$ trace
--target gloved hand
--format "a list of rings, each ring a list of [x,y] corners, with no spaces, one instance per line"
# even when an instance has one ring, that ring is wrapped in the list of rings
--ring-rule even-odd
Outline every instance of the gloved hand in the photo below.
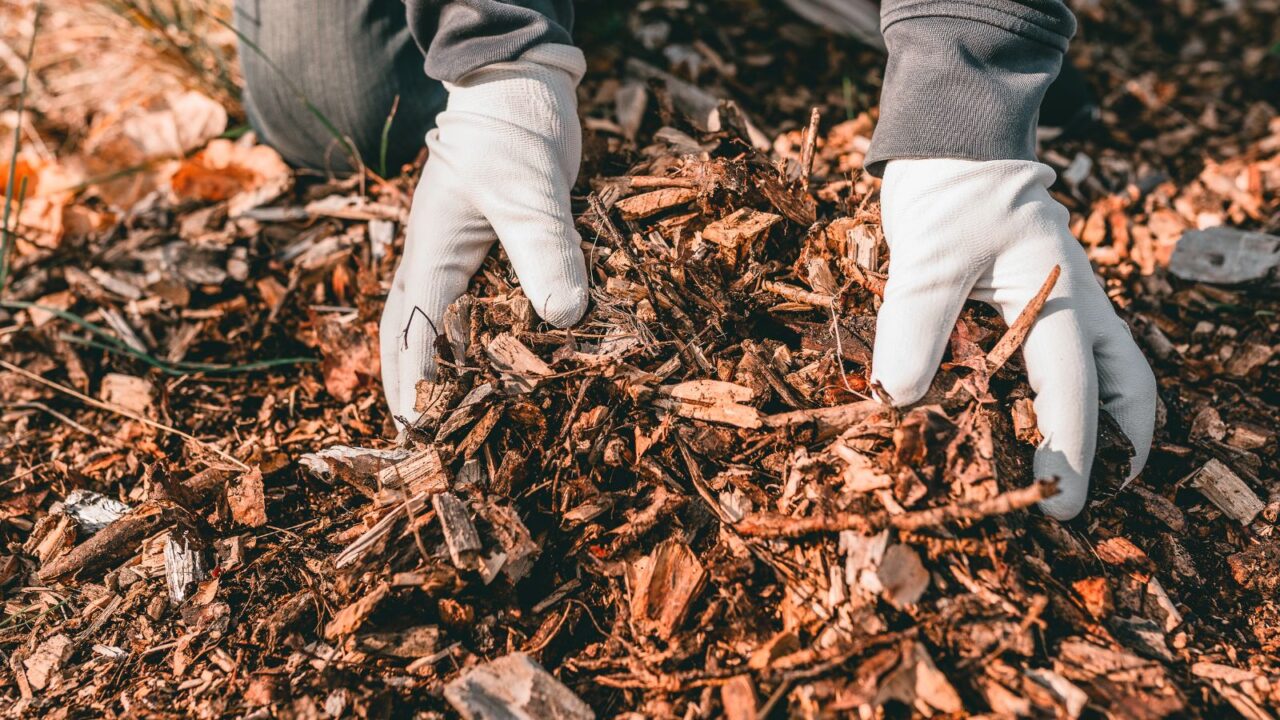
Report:
[[[404,252],[385,306],[380,327],[381,360],[384,389],[393,416],[414,423],[420,414],[414,411],[417,381],[434,376],[434,340],[442,332],[442,314],[465,290],[495,241],[499,239],[534,310],[549,323],[564,328],[580,321],[588,302],[586,268],[570,207],[570,191],[578,172],[581,156],[581,133],[574,90],[586,69],[582,51],[567,45],[543,44],[527,52],[515,61],[490,65],[471,72],[454,85],[447,84],[449,102],[426,139],[430,155],[413,199]]]
[[[1135,447],[1130,479],[1143,468],[1150,450],[1156,409],[1156,387],[1153,374],[1125,324],[1114,311],[1079,244],[1068,229],[1069,213],[1047,193],[1055,177],[1052,169],[1040,163],[1016,160],[976,161],[953,159],[892,160],[887,166],[881,191],[883,228],[890,248],[889,275],[877,328],[871,376],[898,406],[918,401],[928,389],[966,297],[992,304],[1010,324],[1037,292],[1056,263],[1063,271],[1025,342],[1023,352],[1043,441],[1035,453],[1034,470],[1037,478],[1058,477],[1061,492],[1040,504],[1045,513],[1061,520],[1076,516],[1085,506],[1095,448],[1099,398]]]

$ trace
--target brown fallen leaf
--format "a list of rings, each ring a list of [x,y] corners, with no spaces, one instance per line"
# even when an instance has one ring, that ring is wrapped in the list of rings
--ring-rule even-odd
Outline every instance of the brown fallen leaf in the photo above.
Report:
[[[253,136],[246,136],[235,142],[222,139],[211,141],[204,149],[182,162],[170,178],[169,183],[174,194],[181,200],[212,202],[228,201],[228,213],[234,217],[277,197],[287,189],[292,179],[291,171],[276,151],[267,146],[253,143]]]

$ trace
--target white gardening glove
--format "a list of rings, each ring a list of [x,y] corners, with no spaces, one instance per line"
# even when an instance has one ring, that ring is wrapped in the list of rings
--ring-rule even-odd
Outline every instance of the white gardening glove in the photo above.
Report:
[[[449,102],[426,139],[430,154],[411,207],[404,252],[386,302],[380,328],[383,387],[394,418],[415,422],[420,414],[414,411],[417,381],[434,376],[434,340],[441,331],[443,313],[465,290],[495,241],[500,240],[526,295],[539,315],[554,326],[568,327],[582,318],[588,303],[586,268],[570,207],[570,191],[577,177],[581,156],[581,134],[575,90],[586,68],[582,51],[567,45],[541,44],[514,61],[490,65],[471,72],[456,84],[447,84]]]
[[[889,276],[877,325],[872,377],[897,405],[913,404],[927,392],[966,297],[992,304],[1010,324],[1038,291],[1056,263],[1063,271],[1024,344],[1023,352],[1043,441],[1035,453],[1034,470],[1038,478],[1058,477],[1061,493],[1041,503],[1042,511],[1060,520],[1076,516],[1085,506],[1095,448],[1099,398],[1135,447],[1130,480],[1143,468],[1150,451],[1156,407],[1155,378],[1125,323],[1116,314],[1080,246],[1068,229],[1069,212],[1048,194],[1055,172],[1041,163],[1017,160],[977,161],[953,159],[891,160],[886,169],[881,192],[883,225],[890,252]]]

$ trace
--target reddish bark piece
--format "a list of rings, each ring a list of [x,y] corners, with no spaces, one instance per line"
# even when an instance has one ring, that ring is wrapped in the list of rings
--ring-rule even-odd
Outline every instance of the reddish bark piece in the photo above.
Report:
[[[756,720],[758,713],[758,704],[754,684],[750,675],[737,675],[721,686],[720,693],[724,714],[727,720]]]
[[[641,632],[651,633],[668,640],[677,631],[706,582],[707,574],[701,563],[688,546],[681,542],[672,540],[660,544],[652,553],[627,567],[627,576],[631,594],[630,603],[632,621]]]
[[[1132,570],[1150,571],[1151,562],[1146,553],[1127,538],[1118,536],[1100,541],[1094,545],[1094,550],[1100,560],[1109,564]]]
[[[228,485],[226,495],[232,519],[236,523],[250,527],[262,527],[267,521],[262,471],[258,467],[243,474]]]
[[[697,196],[697,191],[689,188],[678,187],[655,190],[618,201],[615,205],[625,220],[636,220],[645,218],[669,209],[683,205],[693,201]]]
[[[378,585],[367,594],[361,596],[338,612],[326,625],[324,631],[325,639],[336,640],[351,634],[359,628],[383,600],[390,595],[390,585],[384,582]]]
[[[1245,550],[1228,556],[1227,561],[1234,579],[1244,588],[1272,596],[1280,587],[1280,544],[1273,540],[1256,543]]]
[[[1095,619],[1103,620],[1110,616],[1114,609],[1114,602],[1110,585],[1106,577],[1099,576],[1077,580],[1072,585],[1086,609]]]

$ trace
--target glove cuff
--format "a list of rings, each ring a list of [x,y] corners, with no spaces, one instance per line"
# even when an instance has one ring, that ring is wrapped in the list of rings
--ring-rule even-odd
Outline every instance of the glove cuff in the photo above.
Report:
[[[532,76],[548,71],[561,71],[568,76],[572,87],[577,87],[586,71],[585,57],[580,49],[571,45],[546,43],[531,48],[515,60],[489,64],[467,73],[455,83],[444,83],[445,88],[451,93],[458,89],[465,89],[495,79]]]

